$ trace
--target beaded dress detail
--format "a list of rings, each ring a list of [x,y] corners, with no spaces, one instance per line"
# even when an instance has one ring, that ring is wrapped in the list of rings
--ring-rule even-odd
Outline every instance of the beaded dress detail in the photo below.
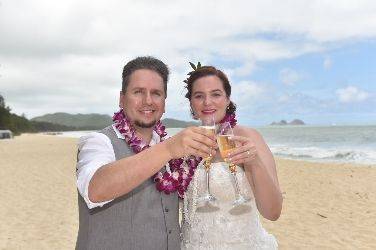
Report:
[[[242,194],[246,197],[252,198],[249,203],[233,209],[232,203],[235,197],[233,178],[228,168],[228,164],[221,162],[217,162],[211,164],[210,173],[210,188],[211,192],[218,200],[214,203],[216,206],[202,207],[197,202],[197,198],[205,191],[205,182],[206,174],[202,163],[197,167],[192,181],[185,195],[183,211],[182,232],[182,243],[181,248],[189,250],[198,249],[214,249],[218,250],[223,249],[277,249],[278,247],[275,237],[267,232],[260,223],[259,215],[252,190],[247,180],[244,170],[240,167],[237,168],[237,176]]]

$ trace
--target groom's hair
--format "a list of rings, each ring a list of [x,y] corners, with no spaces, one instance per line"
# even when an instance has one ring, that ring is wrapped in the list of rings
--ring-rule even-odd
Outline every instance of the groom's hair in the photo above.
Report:
[[[167,97],[167,85],[169,74],[169,70],[167,65],[160,60],[151,56],[144,56],[142,57],[138,57],[130,61],[124,66],[122,76],[122,92],[125,93],[128,85],[131,74],[136,70],[145,69],[151,70],[159,74],[163,80],[164,86],[164,90]]]

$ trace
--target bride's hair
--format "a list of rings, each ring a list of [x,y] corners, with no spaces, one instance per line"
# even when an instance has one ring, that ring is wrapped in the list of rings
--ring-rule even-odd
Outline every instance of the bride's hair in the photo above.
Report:
[[[199,67],[190,73],[189,77],[184,81],[186,84],[185,88],[187,89],[187,94],[186,92],[185,97],[191,100],[193,84],[196,80],[202,77],[209,76],[213,75],[218,77],[221,81],[227,97],[230,98],[231,94],[231,86],[229,81],[227,77],[221,70],[217,69],[213,66],[201,66],[203,67]],[[231,114],[235,113],[236,109],[236,104],[234,104],[231,100],[226,110],[226,114]],[[191,110],[191,114],[194,116],[192,109]]]

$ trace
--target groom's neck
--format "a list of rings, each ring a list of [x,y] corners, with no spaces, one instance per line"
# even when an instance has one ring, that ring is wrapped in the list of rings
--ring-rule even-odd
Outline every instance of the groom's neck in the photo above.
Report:
[[[150,128],[144,128],[136,127],[135,129],[138,136],[142,138],[142,140],[148,144],[149,144],[152,138],[153,128],[154,127]]]

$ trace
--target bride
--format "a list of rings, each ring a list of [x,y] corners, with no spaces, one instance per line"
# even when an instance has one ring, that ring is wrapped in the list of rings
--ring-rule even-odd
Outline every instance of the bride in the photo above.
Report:
[[[238,146],[225,158],[226,162],[217,154],[213,157],[210,169],[210,192],[217,198],[215,202],[205,203],[200,202],[199,198],[205,191],[206,170],[202,164],[198,166],[190,185],[185,195],[182,228],[182,249],[277,249],[277,242],[273,235],[266,232],[259,221],[259,212],[264,218],[275,221],[279,218],[282,206],[282,198],[277,176],[275,163],[271,152],[261,136],[256,130],[236,124],[235,112],[236,107],[230,99],[231,91],[231,86],[227,77],[223,72],[211,66],[199,66],[189,73],[189,77],[185,82],[188,91],[186,95],[190,102],[192,115],[197,119],[204,119],[213,115],[216,123],[230,122],[233,132],[232,140]],[[242,195],[247,198],[248,202],[236,207],[232,205],[235,196],[234,189],[234,180],[229,169],[228,163],[232,163],[238,166],[235,171]]]

